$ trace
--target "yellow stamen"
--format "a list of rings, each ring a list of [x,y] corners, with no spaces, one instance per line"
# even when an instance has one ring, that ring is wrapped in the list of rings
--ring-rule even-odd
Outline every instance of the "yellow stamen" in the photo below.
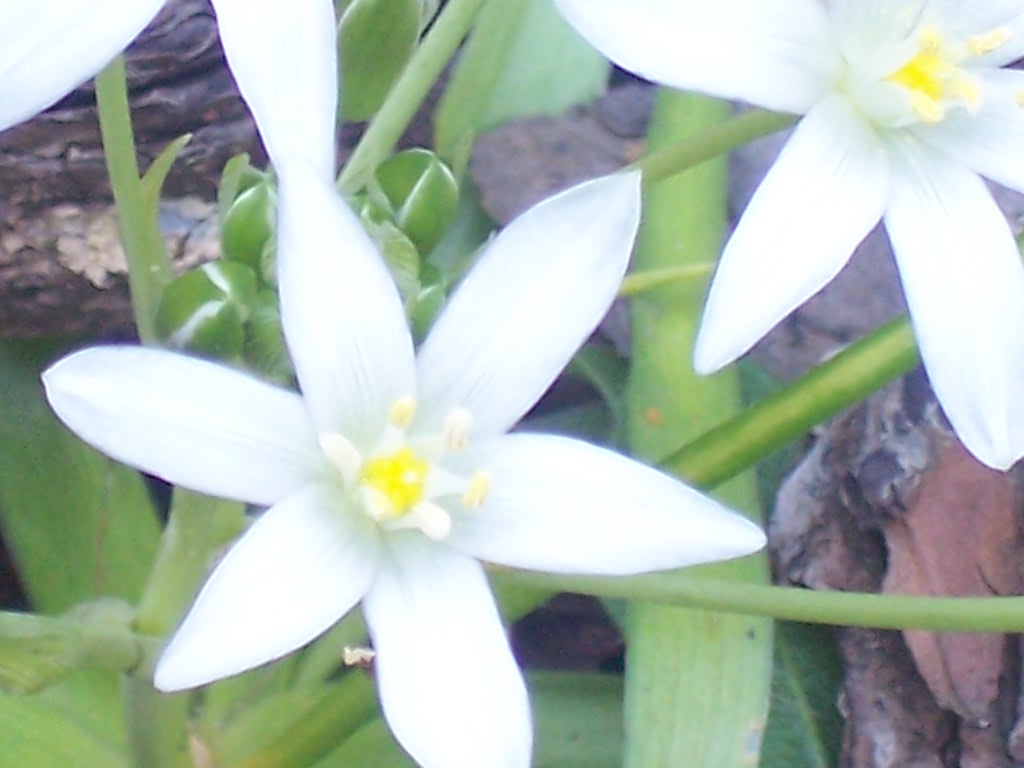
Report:
[[[463,506],[469,509],[476,509],[481,507],[486,501],[489,494],[492,480],[490,473],[481,470],[474,473],[470,479],[469,483],[462,495],[461,499]]]
[[[375,656],[375,652],[370,648],[359,646],[344,646],[342,653],[342,661],[345,666],[369,667]]]
[[[342,475],[347,484],[354,480],[362,460],[359,452],[351,442],[339,434],[333,433],[325,433],[318,436],[319,445],[328,459]]]
[[[395,427],[399,429],[407,429],[411,424],[415,416],[417,405],[414,398],[407,396],[399,399],[393,403],[388,412],[388,421]]]
[[[418,528],[426,536],[435,541],[441,541],[450,534],[452,526],[451,516],[440,506],[430,502],[423,502],[416,505],[407,519],[410,526]]]
[[[939,31],[933,27],[925,27],[918,34],[919,51],[886,79],[907,89],[910,107],[919,120],[926,123],[937,123],[945,119],[949,106],[959,106],[974,114],[981,109],[982,92],[979,86],[960,65],[966,57],[984,55],[1004,45],[1010,36],[1009,31],[1001,28],[969,38],[964,46],[947,45]]]
[[[469,411],[463,408],[454,408],[446,417],[442,431],[445,450],[451,453],[457,453],[465,449],[468,443],[469,433],[472,427],[472,417]]]
[[[993,52],[1004,46],[1011,39],[1012,35],[1010,30],[1004,27],[1000,27],[992,30],[989,32],[972,36],[967,41],[966,46],[968,54],[973,57],[982,56]]]
[[[939,102],[922,93],[912,93],[910,97],[910,104],[911,108],[915,114],[922,122],[929,123],[937,123],[942,121],[945,116],[945,110]]]

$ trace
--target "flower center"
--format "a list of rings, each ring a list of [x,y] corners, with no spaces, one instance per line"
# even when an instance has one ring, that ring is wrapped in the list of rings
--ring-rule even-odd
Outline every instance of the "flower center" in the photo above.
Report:
[[[1002,27],[984,34],[972,36],[962,45],[953,45],[946,42],[938,29],[930,26],[921,29],[918,35],[918,52],[885,79],[908,90],[910,107],[919,120],[926,123],[937,123],[945,119],[949,108],[959,106],[972,113],[977,112],[981,105],[982,97],[981,90],[977,83],[961,66],[965,61],[991,53],[1004,45],[1010,38],[1010,31]]]
[[[455,409],[446,417],[440,435],[410,438],[405,434],[415,417],[415,401],[405,397],[395,403],[389,411],[388,425],[375,448],[365,457],[343,436],[332,433],[320,435],[320,444],[327,457],[340,472],[344,485],[364,512],[382,527],[390,530],[416,528],[431,539],[439,540],[447,537],[452,525],[451,513],[434,499],[457,497],[463,509],[475,509],[485,504],[490,488],[490,474],[479,470],[467,477],[447,471],[438,462],[446,455],[458,453],[466,447],[471,424],[470,414],[463,409]]]
[[[360,473],[361,480],[364,485],[377,491],[385,497],[394,515],[402,515],[423,499],[424,484],[429,470],[429,463],[418,456],[407,446],[390,455],[371,459],[364,464]]]

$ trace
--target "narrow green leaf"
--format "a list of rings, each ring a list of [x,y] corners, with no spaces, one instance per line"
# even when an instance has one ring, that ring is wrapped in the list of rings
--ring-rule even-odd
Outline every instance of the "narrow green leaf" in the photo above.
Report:
[[[46,613],[61,613],[76,604],[105,594],[133,602],[138,599],[155,552],[159,529],[152,502],[138,474],[99,455],[68,432],[51,413],[42,395],[38,372],[56,356],[56,343],[2,340],[0,344],[0,490],[0,525],[35,608]]]
[[[145,207],[149,215],[157,216],[159,200],[163,185],[175,161],[181,152],[191,140],[193,134],[184,134],[176,139],[164,148],[142,176],[140,180],[140,190],[143,196]]]
[[[842,670],[831,628],[782,622],[776,626],[776,661],[772,689],[772,700],[762,753],[761,768],[829,768],[836,763],[843,724],[835,704],[842,677]]]
[[[460,149],[468,146],[476,135],[515,117],[543,113],[558,114],[571,106],[596,98],[602,91],[608,72],[609,64],[578,36],[557,14],[549,0],[503,0],[487,4],[480,15],[435,116],[435,145],[439,153],[457,168]]]

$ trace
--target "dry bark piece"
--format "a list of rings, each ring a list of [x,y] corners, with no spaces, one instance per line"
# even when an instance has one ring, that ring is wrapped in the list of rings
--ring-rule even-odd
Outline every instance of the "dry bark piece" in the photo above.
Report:
[[[905,513],[882,525],[889,551],[889,563],[882,591],[887,594],[950,596],[975,596],[1020,594],[1020,535],[1014,488],[1010,477],[982,465],[957,442],[951,441],[943,446],[932,468],[923,479]],[[991,720],[991,708],[997,697],[1006,639],[1003,635],[976,633],[941,633],[910,631],[903,633],[920,671],[941,706],[982,724]]]
[[[1022,590],[1021,520],[1024,515],[1020,467],[1005,475],[978,464],[955,439],[921,371],[884,389],[819,432],[812,449],[781,487],[769,533],[777,579],[814,588],[938,595],[1019,594]],[[1009,766],[1024,755],[1020,644],[1001,635],[907,632],[841,629],[840,648],[846,669],[840,704],[846,723],[841,765],[851,768],[880,768],[884,766]]]

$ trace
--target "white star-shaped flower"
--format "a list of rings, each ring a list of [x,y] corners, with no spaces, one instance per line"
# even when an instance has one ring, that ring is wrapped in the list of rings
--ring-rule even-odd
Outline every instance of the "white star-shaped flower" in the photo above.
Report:
[[[284,156],[304,156],[326,176],[334,172],[334,106],[336,98],[335,23],[333,4],[330,0],[301,0],[287,3],[276,0],[213,0],[222,45],[239,89],[252,112],[272,160],[276,163]],[[101,70],[135,38],[165,4],[162,0],[7,0],[0,7],[0,132],[31,117]]]
[[[61,419],[88,442],[124,462],[200,492],[269,507],[218,565],[158,663],[155,684],[165,691],[197,686],[279,658],[317,637],[360,601],[370,630],[383,711],[397,738],[417,761],[428,767],[529,766],[532,728],[525,688],[507,643],[480,561],[552,572],[626,574],[736,557],[760,549],[765,537],[755,525],[664,474],[604,449],[562,437],[507,432],[540,397],[608,309],[623,275],[639,222],[639,174],[611,176],[579,186],[530,210],[491,241],[416,353],[397,291],[375,247],[335,191],[306,163],[280,167],[279,280],[284,328],[302,394],[277,388],[225,367],[173,353],[133,347],[93,348],[63,359],[43,375],[49,400]]]
[[[921,353],[933,387],[961,441],[984,463],[1004,470],[1024,453],[1024,276],[1012,233],[979,175],[1024,192],[1024,72],[1003,68],[1024,55],[1024,4],[1012,0],[554,0],[567,19],[611,60],[657,82],[804,116],[748,206],[725,249],[712,285],[694,355],[697,371],[713,372],[740,356],[781,319],[830,281],[844,265],[854,248],[881,218],[891,239]]]

